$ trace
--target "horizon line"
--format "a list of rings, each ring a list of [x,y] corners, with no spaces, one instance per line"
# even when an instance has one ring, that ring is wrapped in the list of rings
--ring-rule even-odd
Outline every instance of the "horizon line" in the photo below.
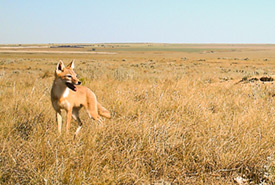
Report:
[[[239,42],[233,43],[234,42],[230,43],[231,42],[225,43],[227,42],[222,43],[218,43],[212,42],[214,43],[209,42],[205,43],[199,43],[193,42],[195,43],[191,43],[167,42],[78,42],[80,43],[75,42],[69,43],[71,42],[58,43],[50,42],[48,43],[21,43],[5,44],[1,44],[0,42],[0,45],[64,45],[68,44],[77,45],[85,45],[102,44],[184,44],[189,45],[193,44],[202,45],[211,44],[216,45],[220,44],[221,45],[226,45],[230,44],[237,45],[274,45],[275,43],[237,43]]]

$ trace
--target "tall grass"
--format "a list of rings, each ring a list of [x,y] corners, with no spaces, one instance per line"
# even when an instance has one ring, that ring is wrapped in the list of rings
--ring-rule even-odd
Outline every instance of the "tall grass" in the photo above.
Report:
[[[53,76],[47,71],[54,71],[54,60],[41,60],[29,59],[25,62],[33,68],[16,70],[4,63],[5,68],[0,77],[0,98],[1,104],[0,117],[0,184],[130,184],[177,183],[182,184],[197,183],[233,183],[234,177],[241,176],[255,183],[265,182],[270,183],[275,182],[274,161],[275,142],[274,131],[274,88],[266,85],[253,83],[245,84],[236,84],[220,79],[236,79],[252,73],[253,69],[249,69],[245,75],[241,72],[236,72],[232,66],[223,66],[229,70],[225,72],[214,65],[203,63],[196,65],[196,61],[180,63],[166,59],[162,61],[135,61],[114,63],[86,60],[76,66],[76,71],[87,86],[93,90],[102,104],[112,112],[113,118],[105,121],[100,125],[88,118],[84,110],[80,116],[84,123],[84,127],[77,139],[73,141],[73,133],[78,125],[73,121],[70,135],[58,135],[54,114],[50,100],[50,92]]]

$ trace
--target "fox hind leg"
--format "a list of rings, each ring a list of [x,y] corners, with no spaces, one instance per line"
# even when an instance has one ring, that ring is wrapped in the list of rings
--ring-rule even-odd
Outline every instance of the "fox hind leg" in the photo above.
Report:
[[[101,119],[97,111],[98,110],[88,110],[89,117],[92,118],[99,123],[101,123]]]
[[[100,117],[98,111],[97,103],[95,97],[94,99],[90,99],[90,100],[87,107],[85,107],[88,113],[89,117],[94,119],[95,120],[100,122]]]
[[[79,112],[80,108],[74,108],[72,113],[72,117],[78,122],[78,127],[74,135],[74,140],[76,138],[82,127],[82,122],[79,117]]]
[[[85,107],[90,117],[91,117],[95,120],[100,124],[102,123],[100,115],[107,117],[110,117],[110,115],[109,111],[99,104],[94,93],[93,92],[89,90],[87,96],[87,107]]]

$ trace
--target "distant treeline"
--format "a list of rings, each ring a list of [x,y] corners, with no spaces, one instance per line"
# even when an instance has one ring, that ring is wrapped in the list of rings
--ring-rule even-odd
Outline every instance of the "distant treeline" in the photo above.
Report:
[[[61,45],[57,46],[50,46],[50,48],[84,48],[84,46],[82,45]]]

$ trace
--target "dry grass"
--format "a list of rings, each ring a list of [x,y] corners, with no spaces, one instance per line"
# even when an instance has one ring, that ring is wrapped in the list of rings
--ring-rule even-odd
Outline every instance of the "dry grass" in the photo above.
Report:
[[[115,55],[89,55],[21,54],[1,54],[0,67],[0,101],[1,105],[0,116],[0,184],[147,184],[161,183],[198,184],[232,184],[235,177],[241,176],[254,183],[266,182],[275,183],[275,164],[274,153],[275,149],[274,124],[275,117],[274,98],[275,90],[272,85],[260,83],[234,83],[240,79],[256,75],[272,75],[275,62],[274,51],[269,51],[268,61],[264,61],[262,50],[250,52],[247,48],[243,52],[233,53],[226,51],[216,54],[206,53],[192,53],[164,51],[122,51]],[[55,65],[59,59],[63,59],[67,64],[71,58],[76,58],[76,71],[84,84],[93,90],[102,104],[112,112],[113,118],[100,125],[90,120],[83,110],[80,116],[85,124],[78,139],[73,142],[73,133],[78,125],[73,121],[70,136],[58,135],[54,114],[50,101],[50,92]]]

